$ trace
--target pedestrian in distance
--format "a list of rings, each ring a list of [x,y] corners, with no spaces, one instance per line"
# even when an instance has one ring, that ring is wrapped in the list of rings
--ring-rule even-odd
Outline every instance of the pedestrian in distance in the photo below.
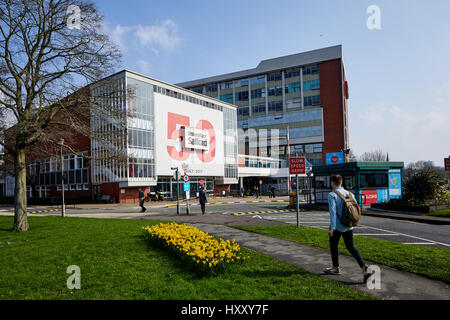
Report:
[[[141,212],[145,212],[146,210],[145,205],[144,207],[145,195],[142,189],[139,189],[139,197],[140,207],[142,208]]]
[[[339,275],[341,274],[341,270],[339,266],[338,253],[338,244],[342,235],[346,248],[350,252],[357,262],[362,270],[363,277],[363,281],[366,282],[370,275],[367,270],[368,266],[354,245],[353,240],[353,225],[359,225],[359,217],[351,222],[347,217],[352,210],[360,213],[359,207],[352,193],[344,189],[342,186],[343,177],[339,175],[335,175],[331,177],[331,182],[332,192],[329,193],[328,198],[330,221],[329,233],[330,249],[332,261],[332,267],[324,269],[324,272],[328,274]]]
[[[201,207],[202,215],[204,215],[206,210],[207,197],[206,193],[206,189],[204,186],[200,188],[199,195],[199,202]]]
[[[273,185],[271,188],[271,193],[270,194],[272,198],[275,198],[275,191],[276,189]]]

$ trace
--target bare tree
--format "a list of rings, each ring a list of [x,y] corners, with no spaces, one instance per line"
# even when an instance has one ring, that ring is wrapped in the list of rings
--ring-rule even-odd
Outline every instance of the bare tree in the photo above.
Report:
[[[120,60],[120,51],[103,32],[102,17],[92,2],[88,0],[1,0],[0,5],[0,120],[0,143],[13,159],[15,176],[15,215],[13,231],[25,231],[29,229],[26,212],[27,201],[26,192],[26,149],[39,143],[41,149],[53,154],[61,138],[66,137],[65,141],[70,141],[69,135],[75,132],[87,135],[91,134],[89,127],[89,117],[92,99],[87,85],[97,81],[113,71]],[[65,149],[75,152],[68,144],[64,144]],[[112,111],[105,111],[110,117]],[[6,130],[12,123],[14,127]]]
[[[360,161],[374,162],[379,161],[386,161],[387,155],[385,152],[380,149],[378,149],[376,150],[363,153],[360,157]]]

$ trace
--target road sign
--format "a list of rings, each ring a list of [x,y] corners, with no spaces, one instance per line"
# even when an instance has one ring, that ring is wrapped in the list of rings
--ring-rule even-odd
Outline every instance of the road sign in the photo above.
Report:
[[[450,158],[446,158],[444,159],[445,165],[445,169],[446,171],[450,171]]]
[[[185,182],[189,182],[190,178],[188,175],[184,175],[183,177],[183,181]]]
[[[185,182],[184,184],[183,182],[183,190],[186,191],[190,191],[190,184],[189,182]]]
[[[259,180],[259,184],[262,185],[263,181],[264,180]]]
[[[199,181],[200,185],[203,185],[205,181],[203,180],[201,180]]]
[[[306,173],[305,158],[303,157],[291,157],[289,161],[289,170],[290,174],[304,174]]]

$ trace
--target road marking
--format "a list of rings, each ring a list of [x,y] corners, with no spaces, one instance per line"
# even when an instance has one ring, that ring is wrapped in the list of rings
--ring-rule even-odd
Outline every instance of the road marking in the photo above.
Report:
[[[399,234],[393,234],[395,233],[387,234],[373,234],[365,233],[367,234],[361,233],[354,233],[354,235],[365,236],[399,236]]]
[[[438,243],[433,242],[405,242],[402,244],[411,245],[434,245]]]
[[[436,244],[439,244],[445,246],[450,247],[450,244],[447,244],[439,242],[432,240],[427,239],[419,237],[413,236],[406,234],[395,232],[388,230],[383,229],[369,226],[371,228],[375,230],[379,230],[380,231],[396,233],[396,234],[401,235],[412,238],[429,242]]]

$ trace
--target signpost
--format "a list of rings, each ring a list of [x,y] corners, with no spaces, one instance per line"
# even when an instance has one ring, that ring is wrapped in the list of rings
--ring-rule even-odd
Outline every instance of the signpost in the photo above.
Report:
[[[304,157],[291,157],[289,160],[289,170],[290,174],[295,174],[296,176],[296,211],[297,223],[297,227],[298,229],[300,225],[299,218],[299,197],[298,178],[298,174],[305,174],[306,172],[306,162]]]
[[[190,183],[188,182],[184,182],[183,185],[183,190],[185,191],[186,197],[186,213],[189,214],[190,212],[189,204],[190,192]],[[186,176],[187,175],[183,176],[186,177]]]

